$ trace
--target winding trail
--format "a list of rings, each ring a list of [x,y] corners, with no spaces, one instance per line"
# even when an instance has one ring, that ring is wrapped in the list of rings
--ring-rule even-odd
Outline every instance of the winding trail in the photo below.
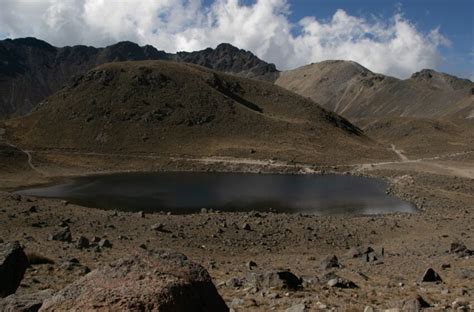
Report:
[[[409,161],[408,157],[407,157],[404,155],[402,150],[396,149],[395,145],[393,144],[391,144],[391,147],[392,151],[396,153],[402,162],[406,162]]]
[[[474,179],[474,169],[472,166],[446,162],[447,163],[435,162],[437,160],[443,160],[443,158],[452,157],[473,153],[474,151],[466,151],[416,159],[410,159],[405,155],[403,150],[397,149],[395,145],[391,143],[390,148],[398,157],[399,161],[392,161],[357,164],[353,165],[353,172],[368,171],[383,167],[394,169],[400,168],[409,169],[417,171],[425,171],[443,174],[454,175]],[[172,157],[166,158],[172,161],[189,161],[207,164],[218,163],[233,165],[262,166],[277,167],[301,167],[300,173],[317,173],[313,164],[297,164],[280,161],[244,158],[239,158],[224,156],[212,156],[210,157],[193,158],[179,157]],[[125,154],[82,152],[52,151],[61,154],[68,154],[86,156],[128,157],[132,158],[161,159],[165,157],[154,154]],[[48,175],[33,164],[33,158],[32,154],[37,152],[23,149],[6,141],[3,136],[2,128],[0,128],[0,142],[16,149],[27,155],[27,161],[30,168],[37,173],[43,176]],[[39,151],[38,153],[47,152],[49,151]],[[346,165],[332,165],[335,166],[348,166]]]
[[[24,150],[19,147],[7,142],[4,142],[5,144],[18,150],[26,154],[28,159],[27,162],[30,168],[34,171],[42,175],[44,175],[44,173],[33,164],[33,158],[30,152],[31,151]]]

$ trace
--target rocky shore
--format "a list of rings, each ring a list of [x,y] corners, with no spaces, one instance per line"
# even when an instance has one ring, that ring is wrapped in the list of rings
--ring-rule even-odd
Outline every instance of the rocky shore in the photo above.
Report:
[[[473,307],[474,285],[473,238],[474,210],[474,183],[472,179],[419,172],[383,169],[370,171],[370,175],[382,177],[392,182],[389,192],[416,203],[420,210],[418,214],[393,214],[370,216],[320,216],[297,214],[278,214],[269,212],[227,213],[204,210],[200,214],[174,215],[167,213],[150,214],[100,210],[76,206],[63,201],[19,196],[8,192],[0,193],[0,241],[3,246],[17,240],[23,247],[29,264],[16,292],[0,301],[3,310],[32,305],[46,311],[74,306],[101,310],[128,309],[133,310],[156,309],[166,302],[182,302],[183,295],[191,305],[182,307],[187,312],[191,306],[198,311],[217,311],[208,307],[214,304],[222,310],[229,308],[235,311],[315,311],[322,310],[351,311],[417,311],[421,309],[467,311]],[[139,290],[145,279],[153,287],[145,292]],[[199,291],[185,293],[196,284],[207,285]],[[168,263],[160,257],[174,254],[172,263]],[[90,293],[88,289],[99,287],[100,291]],[[184,254],[177,257],[175,251]]]

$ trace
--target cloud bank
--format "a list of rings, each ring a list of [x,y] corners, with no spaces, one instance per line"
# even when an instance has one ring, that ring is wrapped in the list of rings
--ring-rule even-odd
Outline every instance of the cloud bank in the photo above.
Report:
[[[449,42],[436,28],[424,34],[398,12],[389,20],[381,20],[352,16],[341,10],[336,11],[327,21],[308,16],[295,23],[289,21],[291,6],[286,0],[257,0],[254,4],[245,5],[236,0],[216,0],[209,6],[204,6],[200,0],[123,0],[117,1],[93,0],[3,0],[0,12],[0,32],[5,37],[35,36],[58,46],[81,44],[103,46],[126,40],[152,45],[168,52],[201,50],[225,42],[250,51],[266,61],[275,63],[279,69],[289,69],[310,63],[330,59],[353,60],[374,71],[403,78],[422,68],[436,68],[443,61],[439,51],[441,46],[449,46]]]

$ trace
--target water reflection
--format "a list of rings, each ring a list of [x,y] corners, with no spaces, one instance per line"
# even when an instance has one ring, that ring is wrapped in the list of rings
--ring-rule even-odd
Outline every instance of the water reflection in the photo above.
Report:
[[[190,213],[199,211],[203,208],[225,211],[252,211],[301,212],[321,215],[342,214],[378,214],[394,212],[416,212],[415,207],[409,203],[385,194],[386,185],[383,181],[363,177],[328,175],[265,175],[259,174],[166,172],[168,173],[133,173],[80,177],[62,184],[19,191],[19,194],[44,197],[61,198],[80,205],[105,209],[154,212],[163,211],[171,211],[175,213]]]

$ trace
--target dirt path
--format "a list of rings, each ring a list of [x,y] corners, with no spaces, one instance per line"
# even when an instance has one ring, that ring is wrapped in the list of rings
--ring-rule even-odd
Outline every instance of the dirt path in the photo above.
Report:
[[[33,158],[30,152],[31,151],[24,150],[19,147],[7,142],[4,143],[22,152],[27,155],[28,159],[27,161],[30,168],[34,171],[42,175],[44,175],[44,172],[37,168],[33,163]]]
[[[402,150],[396,149],[395,145],[393,144],[391,144],[391,148],[398,156],[402,162],[410,161],[409,160],[405,155],[404,155]]]
[[[426,172],[445,175],[455,176],[474,179],[474,164],[444,160],[442,159],[474,153],[474,151],[469,151],[453,153],[448,154],[416,159],[408,159],[401,150],[397,150],[392,143],[391,148],[400,157],[400,161],[383,162],[363,164],[357,165],[354,171],[359,172],[377,169],[410,170],[421,172]]]

